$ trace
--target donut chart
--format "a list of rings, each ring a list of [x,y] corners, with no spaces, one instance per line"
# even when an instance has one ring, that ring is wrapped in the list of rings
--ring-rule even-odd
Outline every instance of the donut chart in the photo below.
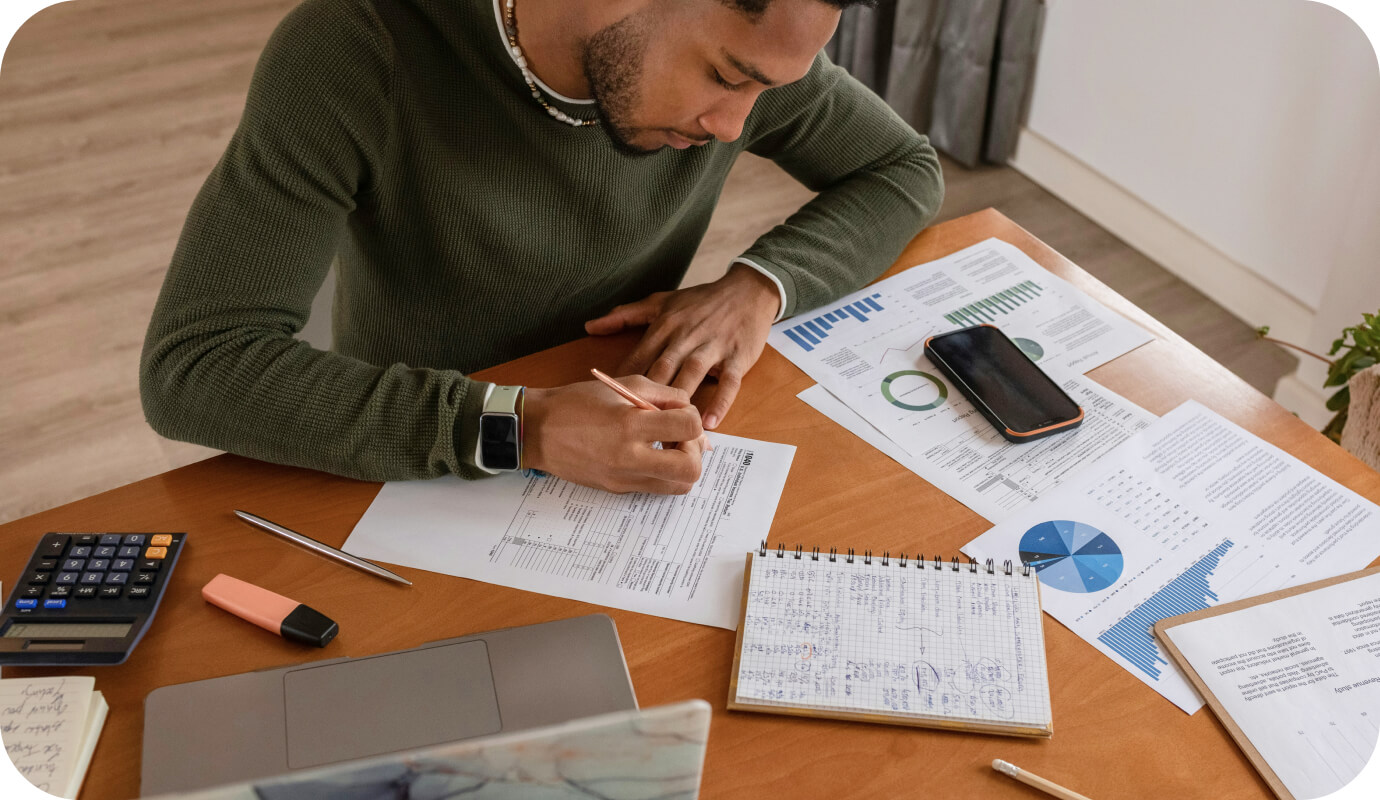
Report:
[[[946,402],[948,391],[946,384],[934,375],[919,370],[902,370],[886,376],[881,383],[881,393],[892,406],[911,411],[927,411],[940,407]],[[930,402],[919,404],[907,403],[897,396],[907,397],[919,387],[924,385],[908,379],[919,377],[928,380],[937,391],[937,397]],[[900,385],[892,385],[899,381]]]
[[[1012,340],[1023,353],[1033,362],[1037,362],[1044,356],[1044,348],[1037,342],[1030,339],[1017,337]]]
[[[1041,582],[1051,588],[1074,593],[1092,593],[1106,589],[1118,580],[1124,568],[1124,558],[1115,541],[1103,531],[1085,523],[1067,520],[1054,520],[1039,523],[1025,532],[1019,544],[1020,559],[1034,568]]]

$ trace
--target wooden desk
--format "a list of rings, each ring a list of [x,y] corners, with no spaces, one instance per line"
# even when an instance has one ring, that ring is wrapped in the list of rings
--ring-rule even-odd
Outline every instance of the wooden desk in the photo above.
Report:
[[[615,618],[641,705],[654,706],[690,698],[705,698],[715,707],[702,796],[756,798],[787,793],[792,798],[1045,797],[990,770],[990,759],[1001,757],[1092,797],[1269,798],[1270,793],[1208,710],[1189,717],[1058,623],[1045,617],[1056,736],[1039,741],[725,711],[735,633],[407,569],[415,587],[396,586],[326,561],[247,526],[231,515],[231,508],[245,508],[335,545],[342,544],[381,486],[225,455],[0,526],[0,577],[17,577],[40,534],[49,531],[188,531],[188,543],[157,620],[126,665],[77,671],[95,676],[111,707],[82,798],[133,797],[138,791],[144,698],[154,687],[325,658],[369,655],[469,633],[602,611]],[[908,552],[952,553],[989,526],[983,519],[794,398],[813,382],[769,347],[748,377],[723,431],[799,447],[770,535],[771,542],[835,545]],[[913,241],[888,273],[940,257],[994,235],[1012,243],[1046,267],[1154,333],[1157,340],[1092,372],[1092,377],[1158,415],[1194,398],[1372,500],[1380,501],[1379,476],[1002,215],[990,210],[930,228]],[[298,647],[258,631],[201,601],[199,588],[221,571],[263,584],[331,615],[343,631],[325,651]],[[636,338],[584,339],[480,373],[481,377],[508,383],[557,385],[587,379],[590,365],[610,371]],[[12,676],[58,674],[63,670],[10,669]]]

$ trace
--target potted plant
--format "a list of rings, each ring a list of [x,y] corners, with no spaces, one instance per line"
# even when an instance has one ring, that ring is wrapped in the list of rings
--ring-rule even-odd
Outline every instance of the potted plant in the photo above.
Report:
[[[1380,363],[1380,310],[1375,314],[1362,313],[1362,324],[1344,328],[1340,337],[1333,342],[1327,357],[1290,343],[1268,336],[1269,326],[1258,328],[1259,337],[1305,354],[1328,364],[1328,373],[1323,387],[1342,387],[1326,400],[1326,408],[1336,414],[1321,431],[1334,442],[1341,443],[1343,431],[1349,417],[1351,394],[1351,381],[1354,376]]]

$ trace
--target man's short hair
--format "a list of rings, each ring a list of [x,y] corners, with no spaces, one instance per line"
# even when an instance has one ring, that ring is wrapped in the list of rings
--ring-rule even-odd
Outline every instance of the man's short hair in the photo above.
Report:
[[[751,17],[759,17],[774,0],[721,0],[726,4]],[[841,10],[853,6],[865,6],[870,7],[876,5],[877,0],[817,0]]]

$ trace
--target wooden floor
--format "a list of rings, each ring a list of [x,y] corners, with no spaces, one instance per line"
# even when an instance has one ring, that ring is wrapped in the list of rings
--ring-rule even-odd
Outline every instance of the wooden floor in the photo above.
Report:
[[[140,0],[86,0],[46,8],[19,29],[0,64],[0,373],[0,521],[10,520],[201,459],[215,451],[161,439],[144,422],[137,393],[137,364],[144,330],[186,212],[237,123],[256,58],[273,27],[298,0]],[[1294,359],[1271,345],[1255,341],[1249,327],[1010,168],[967,170],[946,161],[947,194],[942,220],[993,205],[1266,393],[1294,366]],[[811,195],[769,162],[747,157],[735,169],[687,283],[713,279],[735,255]]]

